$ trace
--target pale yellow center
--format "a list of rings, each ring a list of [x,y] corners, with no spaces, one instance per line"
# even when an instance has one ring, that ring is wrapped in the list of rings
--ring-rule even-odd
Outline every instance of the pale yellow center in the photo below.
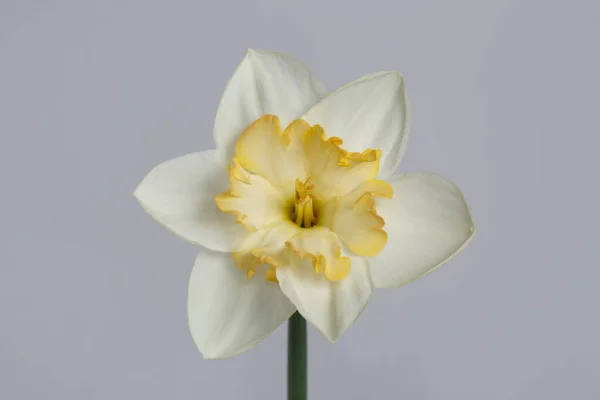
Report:
[[[229,168],[230,189],[215,198],[217,206],[223,211],[237,215],[237,221],[249,231],[240,251],[233,253],[233,258],[249,279],[258,271],[263,271],[269,281],[276,281],[276,268],[285,266],[298,267],[305,258],[311,261],[315,272],[322,273],[328,280],[341,280],[347,276],[351,267],[350,258],[342,255],[342,244],[358,255],[368,257],[378,254],[387,242],[383,219],[376,214],[374,197],[391,198],[394,190],[385,182],[376,179],[379,167],[380,150],[367,149],[361,153],[350,152],[341,148],[342,140],[336,137],[327,138],[322,128],[318,125],[310,126],[305,120],[295,120],[282,131],[278,117],[265,114],[246,129],[236,143],[235,155]]]

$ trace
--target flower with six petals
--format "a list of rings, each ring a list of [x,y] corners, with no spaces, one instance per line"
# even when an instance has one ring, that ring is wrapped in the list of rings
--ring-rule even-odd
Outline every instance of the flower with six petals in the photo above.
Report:
[[[404,285],[448,261],[468,244],[476,232],[466,203],[457,186],[437,175],[422,172],[394,175],[406,147],[410,124],[410,109],[402,76],[396,72],[381,72],[362,77],[328,94],[323,86],[303,63],[283,53],[250,50],[226,86],[216,117],[214,135],[217,149],[185,155],[156,166],[144,179],[134,193],[143,208],[158,222],[188,242],[202,246],[195,262],[189,284],[188,303],[189,326],[195,342],[205,358],[222,358],[241,353],[268,335],[297,310],[332,343],[357,319],[369,300],[375,287],[388,288]]]

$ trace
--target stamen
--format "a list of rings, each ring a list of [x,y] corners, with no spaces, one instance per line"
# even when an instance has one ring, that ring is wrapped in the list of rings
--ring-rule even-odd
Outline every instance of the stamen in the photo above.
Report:
[[[305,228],[309,228],[316,224],[317,220],[315,214],[313,200],[314,196],[311,192],[315,185],[308,185],[310,177],[304,182],[297,179],[295,183],[295,203],[293,219],[298,226]]]

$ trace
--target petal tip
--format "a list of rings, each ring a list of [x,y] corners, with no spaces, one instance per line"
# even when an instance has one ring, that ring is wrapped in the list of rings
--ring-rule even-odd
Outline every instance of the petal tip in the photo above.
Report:
[[[365,80],[376,79],[388,79],[393,80],[397,83],[401,85],[403,85],[404,80],[404,76],[400,71],[392,70],[383,70],[385,71],[380,71],[367,76]]]
[[[220,354],[217,352],[214,353],[209,351],[203,351],[199,349],[200,354],[202,355],[202,359],[205,360],[222,360],[234,357],[235,356],[240,353],[228,354]]]
[[[146,178],[144,178],[137,186],[132,193],[132,195],[140,204],[142,203],[143,191],[143,187],[145,183]]]
[[[324,335],[327,341],[331,344],[335,344],[339,338],[339,336],[335,337],[336,336]]]

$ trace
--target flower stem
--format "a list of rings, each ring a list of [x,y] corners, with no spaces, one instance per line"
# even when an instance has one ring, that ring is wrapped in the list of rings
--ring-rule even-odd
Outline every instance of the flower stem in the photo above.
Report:
[[[288,400],[307,400],[307,345],[306,322],[304,318],[297,312],[290,317],[288,324]]]

